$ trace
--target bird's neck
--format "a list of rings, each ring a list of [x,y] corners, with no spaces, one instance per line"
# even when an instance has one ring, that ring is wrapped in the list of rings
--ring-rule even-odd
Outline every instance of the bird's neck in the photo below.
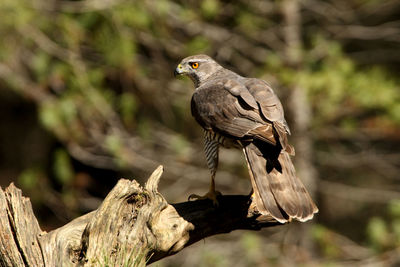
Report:
[[[202,84],[202,79],[200,79],[200,77],[198,75],[194,76],[193,77],[192,75],[188,77],[193,81],[195,88],[197,88],[201,86]],[[204,84],[204,81],[203,82]]]
[[[190,76],[190,77],[193,82],[195,86],[195,88],[199,88],[200,87],[204,84],[213,79],[219,77],[223,74],[225,74],[222,76],[224,76],[231,73],[234,74],[236,74],[224,68],[223,67],[218,65],[218,66],[215,67],[215,69],[207,73],[201,72],[203,73],[198,73],[198,74],[194,76]]]

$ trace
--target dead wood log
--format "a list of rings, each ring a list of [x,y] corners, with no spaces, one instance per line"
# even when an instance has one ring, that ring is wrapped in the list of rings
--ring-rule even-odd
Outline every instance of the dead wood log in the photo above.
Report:
[[[33,212],[31,204],[28,198],[22,196],[22,192],[12,184],[4,190],[0,188],[0,266],[124,266],[129,265],[142,266],[178,252],[184,248],[206,237],[221,233],[227,233],[236,229],[258,230],[264,227],[274,226],[280,224],[267,216],[259,216],[251,202],[249,196],[219,196],[219,206],[215,208],[209,200],[193,201],[169,205],[157,189],[163,170],[161,165],[152,174],[143,188],[135,181],[121,179],[108,195],[98,209],[74,220],[62,227],[47,233],[41,230]]]

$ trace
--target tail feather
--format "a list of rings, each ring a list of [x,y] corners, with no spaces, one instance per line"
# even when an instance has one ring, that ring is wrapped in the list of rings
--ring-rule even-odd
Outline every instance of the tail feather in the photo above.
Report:
[[[244,147],[244,151],[249,169],[250,176],[257,208],[261,214],[269,214],[275,218],[279,222],[284,223],[292,219],[296,219],[300,221],[306,221],[312,218],[314,213],[318,212],[318,210],[304,186],[297,176],[289,155],[286,151],[281,151],[278,158],[280,168],[268,168],[269,161],[255,144],[251,143]]]
[[[270,187],[269,181],[265,178],[265,182],[258,178],[260,173],[267,173],[265,168],[266,164],[266,160],[255,153],[255,151],[248,149],[248,146],[244,148],[250,176],[254,193],[254,197],[256,202],[257,210],[262,214],[270,214],[277,220],[282,223],[286,222],[287,218],[281,210],[275,200],[275,198]]]

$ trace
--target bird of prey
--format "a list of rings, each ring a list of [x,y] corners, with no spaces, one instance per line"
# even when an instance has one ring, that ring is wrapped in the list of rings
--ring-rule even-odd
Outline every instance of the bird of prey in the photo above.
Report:
[[[288,142],[287,135],[291,134],[285,118],[282,104],[270,86],[264,80],[243,77],[223,67],[207,55],[195,55],[183,59],[175,70],[175,75],[186,75],[193,81],[195,88],[191,101],[191,113],[204,130],[204,147],[207,164],[211,172],[211,184],[209,192],[204,196],[192,195],[188,198],[208,198],[217,203],[217,195],[220,193],[215,190],[215,177],[217,169],[219,145],[227,148],[235,147],[243,150],[247,163],[253,190],[253,197],[258,211],[264,215],[270,215],[282,224],[295,219],[301,221],[306,221],[312,218],[314,213],[319,211],[301,181],[296,175],[290,156],[294,154],[294,149]]]

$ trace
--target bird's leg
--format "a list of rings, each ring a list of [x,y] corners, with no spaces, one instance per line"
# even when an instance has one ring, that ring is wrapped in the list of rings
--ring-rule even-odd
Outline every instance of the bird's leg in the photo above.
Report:
[[[211,173],[211,179],[210,188],[208,192],[204,196],[200,196],[195,194],[189,195],[189,200],[194,199],[208,199],[212,200],[214,205],[218,206],[217,196],[222,194],[215,190],[215,177],[218,165],[218,160],[219,144],[217,139],[216,141],[216,135],[211,132],[205,131],[204,134],[204,149],[208,168],[210,169]]]
[[[218,202],[217,197],[222,194],[220,192],[215,190],[215,176],[216,172],[214,170],[211,175],[211,179],[210,188],[208,192],[204,195],[202,196],[195,194],[191,194],[188,199],[191,200],[195,199],[196,200],[200,200],[209,199],[213,201],[214,206],[218,206]]]

